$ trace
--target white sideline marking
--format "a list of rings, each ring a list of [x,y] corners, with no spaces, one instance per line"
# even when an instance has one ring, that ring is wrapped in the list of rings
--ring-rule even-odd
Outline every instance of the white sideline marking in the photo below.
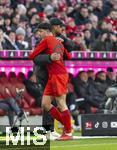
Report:
[[[95,139],[106,138],[117,138],[117,136],[73,136],[74,141],[75,140],[80,139],[94,139],[97,138]]]

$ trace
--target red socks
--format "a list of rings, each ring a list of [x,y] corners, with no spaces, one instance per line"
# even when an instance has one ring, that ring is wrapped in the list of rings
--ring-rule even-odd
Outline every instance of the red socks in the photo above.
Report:
[[[53,118],[57,120],[62,124],[64,125],[65,132],[67,133],[71,133],[71,116],[69,110],[64,110],[66,111],[61,112],[55,107],[53,106],[50,110],[50,114]]]
[[[69,110],[66,110],[61,113],[62,115],[63,122],[66,134],[67,133],[71,133],[71,116]]]
[[[62,124],[63,124],[62,116],[60,111],[55,107],[53,106],[50,110],[50,114],[53,118],[57,120]]]

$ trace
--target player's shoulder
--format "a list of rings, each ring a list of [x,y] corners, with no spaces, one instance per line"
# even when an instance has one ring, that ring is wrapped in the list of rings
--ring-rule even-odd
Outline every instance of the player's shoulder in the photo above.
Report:
[[[52,35],[49,35],[45,37],[45,39],[49,39],[48,40],[56,38]]]

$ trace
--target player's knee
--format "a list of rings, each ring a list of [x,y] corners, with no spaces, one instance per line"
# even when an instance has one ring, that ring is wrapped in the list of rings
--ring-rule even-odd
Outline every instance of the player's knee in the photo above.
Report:
[[[43,103],[42,101],[42,107],[45,111],[49,111],[50,110],[50,106],[46,103]]]
[[[67,109],[67,108],[66,104],[62,103],[63,104],[59,103],[58,106],[58,108],[61,112]]]

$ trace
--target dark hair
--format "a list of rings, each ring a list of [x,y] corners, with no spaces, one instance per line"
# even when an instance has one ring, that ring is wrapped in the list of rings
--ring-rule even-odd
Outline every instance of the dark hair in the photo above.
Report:
[[[43,22],[38,25],[38,29],[43,29],[52,31],[51,30],[51,24],[47,22]]]
[[[64,26],[65,28],[65,24],[63,23],[64,22],[59,19],[55,17],[53,18],[52,19],[51,17],[50,22],[52,26],[56,25],[60,25],[61,27]]]

